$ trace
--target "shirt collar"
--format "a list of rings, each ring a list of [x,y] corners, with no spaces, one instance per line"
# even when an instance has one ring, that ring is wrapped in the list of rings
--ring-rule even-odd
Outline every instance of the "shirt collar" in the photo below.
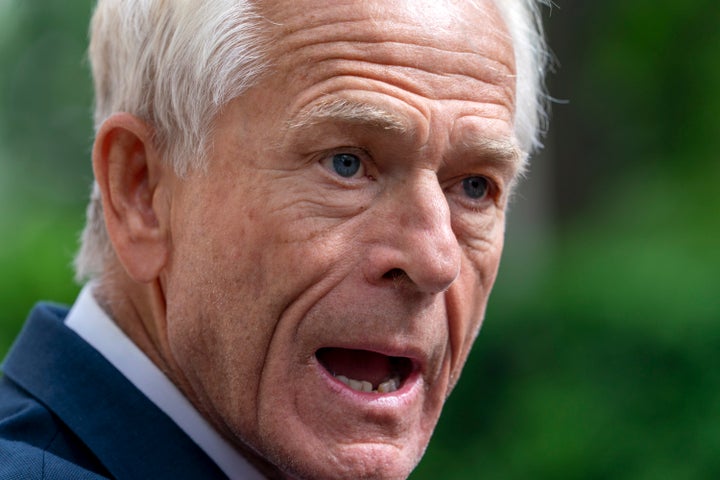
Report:
[[[92,294],[94,284],[90,283],[83,288],[65,320],[65,324],[101,354],[124,376],[153,403],[179,426],[218,466],[230,479],[255,480],[265,480],[263,476],[226,440],[211,426],[163,373],[130,339],[110,318],[101,308]]]

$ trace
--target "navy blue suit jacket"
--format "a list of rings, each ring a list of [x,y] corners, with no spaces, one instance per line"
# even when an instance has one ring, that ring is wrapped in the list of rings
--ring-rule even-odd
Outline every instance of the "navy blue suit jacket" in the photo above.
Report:
[[[142,479],[213,479],[226,477],[201,449],[165,415],[94,349],[63,323],[68,309],[40,303],[33,311],[4,362],[4,376],[0,381],[0,479],[96,479],[109,478],[137,480]]]

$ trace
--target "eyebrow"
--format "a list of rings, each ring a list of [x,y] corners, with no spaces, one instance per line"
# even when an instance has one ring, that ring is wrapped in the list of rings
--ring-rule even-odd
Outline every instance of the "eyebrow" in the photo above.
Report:
[[[513,139],[499,139],[483,136],[475,136],[462,142],[462,148],[479,156],[485,160],[500,166],[510,166],[515,172],[515,176],[523,175],[527,167],[527,163],[528,156],[517,144]]]
[[[300,112],[287,122],[288,131],[301,130],[326,122],[337,122],[369,127],[401,134],[409,133],[408,124],[399,116],[370,103],[354,101],[342,98],[333,98],[321,101]],[[514,139],[498,139],[481,135],[464,140],[461,144],[463,149],[497,165],[512,168],[515,177],[523,175],[527,167],[527,161],[528,155],[519,147]]]
[[[352,101],[347,99],[336,98],[322,101],[301,112],[288,122],[288,130],[299,130],[326,122],[338,122],[352,124],[401,133],[407,133],[408,129],[407,124],[398,116],[372,104]]]

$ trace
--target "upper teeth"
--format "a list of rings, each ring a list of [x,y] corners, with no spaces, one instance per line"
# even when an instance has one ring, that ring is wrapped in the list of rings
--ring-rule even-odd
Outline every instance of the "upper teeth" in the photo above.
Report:
[[[343,375],[334,375],[337,379],[354,390],[362,392],[389,393],[397,391],[400,383],[400,377],[395,376],[381,383],[375,389],[371,382],[351,379]]]

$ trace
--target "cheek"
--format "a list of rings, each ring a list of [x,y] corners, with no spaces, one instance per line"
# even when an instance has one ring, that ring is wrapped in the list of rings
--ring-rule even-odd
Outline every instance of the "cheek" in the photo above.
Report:
[[[231,430],[252,431],[256,390],[265,351],[270,341],[283,285],[282,277],[271,285],[275,290],[268,289],[272,268],[264,266],[273,256],[262,247],[269,242],[263,238],[266,227],[257,223],[251,210],[241,210],[199,202],[183,212],[175,225],[171,261],[164,280],[168,323],[167,332],[168,342],[181,375],[189,383],[191,391],[204,396],[197,399],[203,411],[215,418],[215,423],[226,423]]]
[[[168,341],[180,370],[193,391],[204,397],[196,399],[204,410],[217,420],[232,411],[233,422],[245,428],[251,428],[254,383],[261,364],[263,344],[267,343],[269,334],[263,330],[272,328],[259,306],[262,299],[258,298],[253,282],[242,282],[239,278],[251,276],[251,272],[240,272],[223,266],[235,264],[229,255],[219,259],[213,238],[199,238],[193,243],[187,243],[188,253],[181,245],[177,250],[176,263],[166,289],[166,299],[168,324],[167,329]]]
[[[307,219],[298,208],[268,209],[270,201],[246,195],[246,203],[226,201],[224,208],[197,206],[191,214],[182,217],[181,234],[174,237],[174,251],[165,280],[168,324],[168,340],[179,368],[195,392],[203,392],[206,397],[199,400],[204,409],[236,434],[255,431],[259,386],[266,373],[266,355],[277,331],[294,325],[280,325],[282,316],[291,308],[302,310],[308,308],[330,280],[329,269],[339,266],[344,250],[331,245],[347,245],[346,239],[338,240],[338,230],[327,226],[328,220]]]
[[[446,302],[448,310],[448,315],[451,358],[451,389],[457,380],[470,350],[483,322],[488,299],[496,278],[502,252],[504,228],[501,226],[490,231],[487,237],[464,244],[461,272],[455,282],[446,294]]]

